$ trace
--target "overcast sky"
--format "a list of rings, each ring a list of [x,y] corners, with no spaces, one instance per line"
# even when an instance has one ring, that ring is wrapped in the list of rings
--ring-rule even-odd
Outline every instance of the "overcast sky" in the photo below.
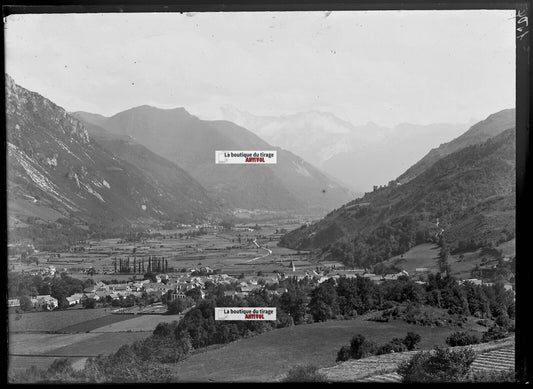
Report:
[[[230,105],[257,115],[279,115],[314,110],[330,112],[357,125],[371,121],[388,126],[401,123],[467,122],[515,105],[515,80],[514,11],[380,11],[199,13],[13,15],[8,17],[5,26],[6,71],[20,85],[43,95],[69,111],[83,110],[109,116],[126,109],[146,104],[164,108],[182,107],[202,118],[217,118],[220,106]]]

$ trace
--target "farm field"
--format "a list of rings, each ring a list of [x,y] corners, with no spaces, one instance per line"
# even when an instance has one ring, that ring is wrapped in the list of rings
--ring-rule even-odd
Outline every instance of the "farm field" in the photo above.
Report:
[[[411,275],[415,275],[415,268],[427,268],[430,272],[438,271],[437,261],[439,252],[439,248],[438,245],[430,243],[423,243],[412,248],[401,256],[399,255],[391,258],[384,262],[390,265],[394,265],[406,271]]]
[[[25,370],[33,364],[40,368],[47,368],[55,359],[65,357],[72,360],[93,356],[97,356],[101,354],[107,355],[116,351],[122,346],[126,344],[130,344],[138,340],[144,339],[151,335],[152,331],[145,332],[96,333],[70,334],[11,334],[9,337],[9,358],[8,367],[10,372]]]
[[[122,346],[126,344],[131,344],[136,341],[145,339],[152,334],[152,331],[138,332],[99,333],[88,333],[93,337],[89,338],[83,338],[76,342],[53,350],[48,354],[56,354],[62,356],[96,356],[101,354],[106,355],[115,352]]]
[[[176,374],[180,381],[251,381],[256,382],[273,380],[278,376],[286,373],[291,366],[302,364],[311,364],[321,367],[333,366],[339,349],[344,345],[348,345],[352,336],[361,333],[368,339],[380,343],[388,342],[394,337],[404,337],[410,330],[421,335],[420,349],[432,348],[436,345],[445,345],[445,339],[454,331],[450,328],[442,327],[428,328],[400,322],[381,323],[357,319],[343,321],[333,321],[296,326],[274,330],[255,337],[241,340],[216,349],[193,355],[187,359],[175,365]]]
[[[439,247],[435,244],[426,243],[415,246],[401,256],[395,256],[384,262],[389,265],[394,265],[403,270],[406,270],[412,276],[417,274],[415,268],[426,268],[430,272],[438,272],[438,263]],[[451,275],[458,279],[466,279],[471,278],[471,272],[474,267],[482,264],[482,259],[480,255],[480,250],[462,253],[462,257],[458,254],[450,255],[448,262],[451,268]],[[513,240],[499,247],[505,252],[513,253],[514,245]],[[495,264],[496,260],[490,260],[486,263]]]
[[[40,368],[47,368],[56,358],[65,357],[73,361],[79,361],[85,358],[102,354],[106,355],[116,351],[122,346],[146,338],[151,335],[158,323],[179,320],[180,315],[151,315],[111,314],[111,309],[78,309],[74,310],[30,313],[19,315],[18,321],[11,318],[15,324],[11,325],[18,331],[10,331],[8,339],[9,367],[10,371],[17,371],[24,370],[33,364]],[[57,333],[48,333],[52,331]]]
[[[136,316],[129,314],[113,314],[105,316],[99,318],[79,323],[59,329],[57,332],[62,333],[81,333],[90,332],[97,329],[111,325],[115,323],[131,320]]]
[[[224,273],[236,276],[241,274],[254,275],[259,271],[266,273],[285,270],[292,259],[300,269],[314,267],[314,265],[306,261],[306,255],[297,255],[296,251],[276,246],[282,233],[275,231],[284,227],[287,231],[300,226],[279,221],[279,224],[271,223],[260,224],[260,229],[256,231],[239,230],[225,231],[219,230],[196,236],[188,236],[184,233],[195,231],[192,228],[188,230],[182,229],[158,231],[161,236],[134,243],[115,239],[93,240],[86,243],[79,252],[51,253],[42,252],[36,255],[39,260],[39,265],[32,264],[28,265],[13,261],[12,265],[16,271],[34,272],[49,266],[55,266],[58,271],[66,271],[71,276],[82,279],[90,278],[86,271],[92,267],[97,271],[91,278],[95,281],[106,280],[130,281],[135,274],[114,274],[115,259],[127,258],[146,261],[149,256],[164,257],[168,262],[168,266],[178,272],[183,269],[188,269],[204,266],[219,270]],[[254,238],[261,245],[272,252],[266,256],[267,251],[253,243]],[[249,227],[255,226],[254,222]]]
[[[153,331],[159,323],[166,322],[179,321],[183,315],[136,315],[134,317],[124,321],[115,322],[111,324],[100,327],[91,331],[93,333],[134,332],[153,332]],[[112,315],[115,316],[123,316],[121,315]]]
[[[106,316],[110,314],[111,309],[101,308],[95,309],[70,309],[61,311],[41,312],[34,312],[19,314],[12,312],[8,313],[9,333],[22,332],[38,332],[57,331],[63,328],[86,322]]]

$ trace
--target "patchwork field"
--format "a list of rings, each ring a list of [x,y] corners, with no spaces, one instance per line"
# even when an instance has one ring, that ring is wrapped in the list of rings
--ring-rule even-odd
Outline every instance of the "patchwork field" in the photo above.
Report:
[[[28,265],[15,261],[9,264],[17,271],[34,272],[50,265],[55,266],[58,271],[66,271],[72,276],[83,279],[88,277],[86,270],[93,266],[97,273],[91,277],[96,281],[114,279],[124,281],[130,280],[133,274],[114,274],[114,258],[144,259],[146,261],[148,256],[164,257],[168,262],[168,266],[178,272],[182,269],[188,269],[200,266],[206,266],[231,275],[250,275],[259,272],[268,273],[284,270],[292,260],[297,260],[300,268],[314,267],[307,261],[305,256],[297,255],[296,251],[276,246],[282,233],[275,230],[283,228],[287,231],[300,225],[286,224],[265,223],[260,225],[260,229],[254,231],[240,230],[211,232],[197,236],[186,236],[195,229],[184,229],[159,231],[162,236],[135,243],[112,239],[88,241],[80,252],[50,253],[42,252],[35,255],[39,261],[39,266],[33,263]],[[256,238],[258,244],[271,251],[267,256],[267,250],[259,247],[253,242]]]
[[[179,315],[151,315],[111,314],[112,309],[77,309],[75,310],[30,313],[18,315],[10,313],[10,332],[8,337],[9,371],[12,372],[24,370],[33,365],[40,368],[46,368],[57,358],[64,357],[74,362],[81,362],[88,357],[113,353],[122,346],[150,336],[159,322],[169,322],[180,319]]]
[[[200,382],[213,381],[217,382],[244,381],[260,382],[273,380],[280,375],[286,373],[291,366],[302,364],[312,364],[320,367],[333,366],[339,349],[348,344],[352,336],[360,333],[369,339],[379,343],[389,342],[393,337],[404,337],[408,331],[419,333],[422,338],[418,348],[425,349],[439,345],[445,345],[445,339],[454,331],[445,327],[432,328],[416,326],[401,322],[380,323],[356,319],[343,321],[333,321],[295,326],[271,331],[252,338],[241,340],[216,349],[193,355],[175,366],[175,371],[180,381]]]

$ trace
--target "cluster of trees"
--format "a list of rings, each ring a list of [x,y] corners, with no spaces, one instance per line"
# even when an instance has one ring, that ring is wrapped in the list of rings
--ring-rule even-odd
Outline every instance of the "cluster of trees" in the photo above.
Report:
[[[415,305],[427,305],[448,310],[449,314],[474,315],[483,318],[495,318],[499,325],[507,326],[515,314],[515,306],[512,292],[505,290],[502,284],[497,283],[491,286],[482,286],[469,283],[459,284],[452,276],[429,275],[427,285],[421,285],[405,277],[377,284],[365,278],[360,277],[354,278],[341,277],[336,281],[330,279],[312,288],[306,293],[299,288],[291,289],[287,294],[282,296],[282,301],[289,301],[294,300],[291,313],[296,323],[301,322],[307,312],[314,321],[323,321],[340,317],[349,318],[374,310],[390,307],[390,303],[411,303]]]
[[[335,228],[331,228],[331,236],[326,237],[332,244],[328,245],[323,248],[333,258],[342,262],[347,267],[370,267],[394,256],[402,254],[418,244],[429,242],[437,242],[431,218],[426,213],[413,213],[408,215],[398,217],[391,220],[377,222],[377,228],[367,231],[360,228],[355,228],[356,234],[344,235],[339,238]],[[372,206],[367,206],[360,209],[357,213],[369,214],[380,213]],[[279,245],[289,245],[292,236],[288,234],[282,238]],[[326,234],[326,230],[320,232]],[[358,215],[349,215],[356,217]]]
[[[145,258],[140,258],[138,261],[135,256],[131,262],[130,257],[122,258],[114,258],[114,272],[132,274],[130,273],[138,274],[136,273],[142,274],[146,272],[150,273],[157,272],[168,272],[168,261],[163,257],[149,256],[146,262],[146,268],[145,265]]]
[[[366,339],[363,335],[359,334],[355,335],[351,340],[349,346],[344,346],[338,351],[336,361],[345,361],[351,359],[359,359],[374,355],[380,355],[395,352],[400,352],[411,351],[415,349],[416,345],[420,342],[421,338],[418,334],[412,332],[408,332],[404,339],[394,338],[386,344],[379,345],[372,341]]]
[[[452,333],[446,340],[446,343],[450,346],[465,346],[474,344],[483,343],[503,338],[509,335],[506,328],[499,326],[491,326],[488,331],[484,332],[481,337],[477,334],[465,331]]]
[[[263,291],[257,291],[242,299],[235,299],[224,297],[223,293],[217,293],[206,299],[201,301],[193,308],[188,311],[176,327],[176,332],[180,338],[186,337],[190,340],[193,348],[200,348],[215,344],[222,344],[234,341],[241,338],[253,336],[275,328],[279,328],[291,325],[292,323],[289,316],[280,306],[279,299],[271,298],[268,294]],[[244,307],[246,306],[277,307],[277,321],[215,321],[214,312],[214,307]]]
[[[58,300],[58,308],[61,309],[68,307],[68,302],[65,298],[77,293],[82,293],[84,289],[94,284],[93,279],[88,279],[83,281],[69,276],[65,273],[61,273],[60,276],[48,277],[34,276],[27,274],[10,272],[8,275],[8,294],[9,298],[17,298],[21,299],[21,309],[26,310],[32,310],[31,305],[25,303],[30,300],[30,297],[38,295],[50,295]]]

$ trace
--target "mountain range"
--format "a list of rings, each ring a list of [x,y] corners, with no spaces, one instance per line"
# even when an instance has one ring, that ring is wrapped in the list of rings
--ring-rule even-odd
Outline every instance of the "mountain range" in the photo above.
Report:
[[[85,225],[92,223],[109,225],[120,224],[143,223],[160,220],[180,220],[184,222],[202,221],[222,212],[215,202],[209,197],[206,190],[184,170],[156,155],[144,147],[126,139],[113,141],[121,153],[113,153],[92,138],[85,125],[49,100],[16,84],[10,76],[6,75],[7,159],[7,173],[8,213],[12,224],[24,225],[29,220],[46,222],[60,219]]]
[[[438,123],[426,125],[403,123],[390,128],[370,122],[364,125],[354,125],[328,112],[312,111],[280,116],[260,116],[245,112],[231,106],[221,107],[221,116],[248,129],[272,144],[290,150],[356,192],[361,193],[371,189],[375,185],[382,185],[395,178],[422,157],[426,151],[463,133],[474,121],[467,124],[457,123]]]
[[[333,211],[317,223],[306,225],[287,234],[281,239],[280,245],[296,249],[312,250],[318,257],[340,260],[352,266],[371,265],[403,253],[418,244],[444,238],[452,251],[471,249],[498,244],[513,239],[515,231],[515,143],[514,110],[504,110],[493,115],[471,127],[467,132],[430,153],[401,176],[386,186],[377,188]]]
[[[97,126],[114,135],[129,137],[155,153],[175,163],[186,171],[208,190],[209,195],[221,206],[230,209],[262,210],[323,215],[329,210],[340,205],[354,197],[347,189],[301,158],[286,150],[271,145],[250,131],[231,122],[221,120],[205,121],[190,114],[184,108],[162,109],[149,106],[140,106],[106,117],[84,112],[72,113],[91,129],[90,125]],[[232,165],[214,164],[215,150],[276,150],[278,154],[276,165]]]

